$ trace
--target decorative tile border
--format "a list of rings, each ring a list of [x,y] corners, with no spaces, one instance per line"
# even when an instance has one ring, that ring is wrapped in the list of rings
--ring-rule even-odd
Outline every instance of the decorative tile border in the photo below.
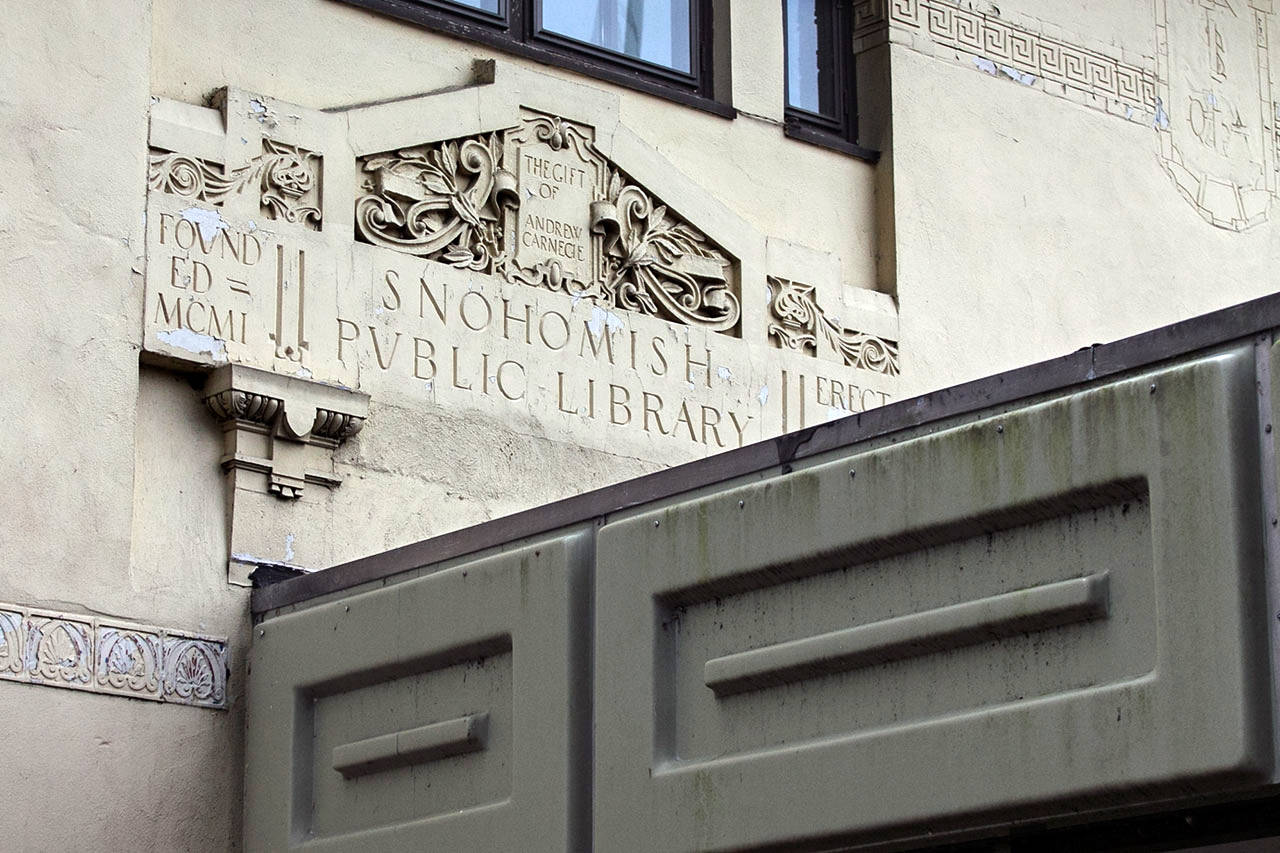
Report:
[[[227,703],[228,647],[226,640],[129,623],[0,603],[0,679],[223,710]]]
[[[1031,86],[1039,85],[1042,90],[1124,118],[1149,124],[1156,110],[1156,77],[1153,72],[1096,50],[1067,42],[947,0],[856,0],[854,7],[854,38],[863,49],[883,41],[891,27],[906,35],[913,47],[915,33],[931,43],[967,54],[979,70]],[[1055,83],[1061,90],[1048,86]]]

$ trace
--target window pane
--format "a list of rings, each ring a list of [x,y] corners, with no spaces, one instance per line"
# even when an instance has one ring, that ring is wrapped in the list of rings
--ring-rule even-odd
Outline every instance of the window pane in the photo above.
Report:
[[[789,106],[831,117],[836,117],[836,85],[834,69],[834,0],[786,0],[787,64],[787,93]]]
[[[542,28],[547,31],[599,46],[619,53],[683,72],[691,73],[690,48],[690,0],[564,0],[540,0]]]
[[[500,0],[446,0],[453,4],[480,10],[494,14],[499,14],[500,11],[499,6]]]

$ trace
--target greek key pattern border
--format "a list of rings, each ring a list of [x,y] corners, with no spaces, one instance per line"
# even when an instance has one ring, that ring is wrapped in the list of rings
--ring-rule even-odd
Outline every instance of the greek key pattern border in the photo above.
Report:
[[[996,76],[1002,75],[1028,86],[1052,83],[1062,86],[1062,93],[1043,87],[1048,94],[1060,94],[1085,105],[1149,125],[1156,108],[1157,83],[1153,72],[1098,51],[1035,32],[1011,22],[943,0],[855,0],[853,21],[855,41],[868,46],[892,27],[911,35],[917,33],[939,46],[948,47],[972,56],[976,67]]]
[[[228,646],[226,639],[199,636],[185,632],[113,620],[0,603],[0,679],[146,700],[215,709],[227,708]]]

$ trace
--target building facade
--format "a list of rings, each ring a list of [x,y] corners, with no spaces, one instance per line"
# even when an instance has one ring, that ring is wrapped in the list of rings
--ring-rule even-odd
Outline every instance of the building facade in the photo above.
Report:
[[[21,0],[6,10],[1,49],[0,258],[7,309],[0,400],[19,445],[5,456],[7,569],[0,573],[0,706],[9,731],[0,755],[13,772],[10,835],[31,849],[229,849],[241,844],[250,575],[318,570],[661,469],[1205,312],[1273,291],[1280,246],[1277,12],[1268,0],[1162,1],[1134,4],[885,0],[830,5],[702,2],[593,4],[303,0],[199,6],[169,1],[47,4]]]

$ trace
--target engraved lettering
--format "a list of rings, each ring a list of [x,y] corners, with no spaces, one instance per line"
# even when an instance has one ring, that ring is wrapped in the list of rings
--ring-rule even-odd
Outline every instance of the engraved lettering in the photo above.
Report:
[[[413,371],[416,378],[429,381],[433,379],[436,373],[436,366],[434,361],[435,347],[433,342],[414,336],[414,364]],[[420,365],[425,362],[429,372],[425,375],[421,372]],[[424,355],[422,351],[425,345],[426,351]]]
[[[345,362],[343,354],[343,346],[345,342],[353,342],[357,340],[359,336],[359,327],[354,321],[346,320],[338,317],[338,340],[337,357],[339,361]],[[343,333],[349,328],[351,333],[349,336]]]
[[[624,387],[610,383],[609,388],[610,410],[610,422],[616,425],[625,425],[631,421],[631,412],[629,407],[630,391]],[[619,421],[618,416],[619,409],[625,417]],[[618,398],[621,393],[621,399]]]
[[[692,356],[692,349],[691,345],[686,344],[686,378],[689,383],[694,384],[693,370],[694,366],[705,368],[705,375],[706,387],[711,388],[711,354],[709,349],[704,349],[706,357],[706,361],[699,361]]]
[[[513,360],[505,360],[498,367],[496,371],[496,383],[501,394],[510,401],[515,401],[524,397],[527,389],[527,375],[524,366]],[[518,393],[513,394],[507,390],[507,382],[504,378],[504,370],[509,367],[514,368],[518,370],[520,385]]]
[[[384,279],[388,292],[382,299],[382,305],[388,311],[395,311],[399,309],[401,305],[401,298],[396,285],[399,279],[398,273],[394,270],[387,270],[385,274]]]
[[[447,304],[447,283],[440,282],[440,292],[439,297],[432,291],[425,276],[421,276],[420,281],[419,302],[420,300],[419,318],[425,318],[425,307],[427,300],[431,303],[433,310],[442,325],[446,323],[446,316],[445,311]]]
[[[468,329],[477,332],[485,331],[492,319],[493,311],[492,307],[483,294],[478,291],[467,291],[462,297],[459,303],[459,313],[463,323]],[[468,297],[475,297],[483,307],[484,319],[477,325],[472,323],[467,311]]]
[[[585,351],[589,344],[593,356],[598,359],[602,348],[605,350],[609,364],[613,365],[614,361],[612,338],[606,326],[602,328],[599,340],[592,332],[590,326],[590,321],[583,321],[583,332],[580,344],[579,357],[585,357]]]
[[[558,312],[554,311],[548,311],[539,319],[539,335],[544,345],[554,352],[562,349],[568,344],[570,337],[570,325],[568,319]],[[553,344],[547,335],[547,321],[550,317],[554,317],[560,322],[562,338],[558,344]]]
[[[663,406],[663,402],[659,394],[647,392],[642,392],[642,403],[643,407],[642,426],[646,432],[650,431],[649,420],[651,413],[659,434],[667,434],[661,422],[660,411]]]
[[[510,313],[511,300],[503,297],[503,335],[505,339],[510,340],[510,326],[512,322],[524,324],[524,338],[527,345],[532,343],[531,330],[532,306],[527,303],[524,307],[524,316],[522,317]]]
[[[383,371],[388,370],[393,362],[401,334],[400,332],[396,332],[390,344],[390,351],[385,362],[382,356],[382,347],[379,343],[377,329],[375,326],[370,325],[369,328],[374,351],[379,366]]]

